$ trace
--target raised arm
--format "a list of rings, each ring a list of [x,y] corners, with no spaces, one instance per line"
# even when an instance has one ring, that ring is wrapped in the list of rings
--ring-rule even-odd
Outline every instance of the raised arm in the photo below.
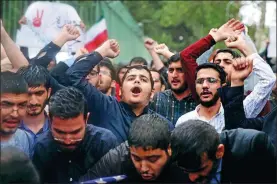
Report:
[[[236,35],[234,36],[236,37],[227,39],[225,43],[227,47],[231,48],[235,48],[241,51],[245,57],[247,57],[253,59],[253,70],[255,74],[259,77],[259,81],[258,82],[255,86],[253,90],[243,101],[245,113],[247,118],[254,118],[261,112],[265,105],[270,95],[276,81],[276,77],[273,72],[269,65],[260,57],[254,45],[250,42],[247,40],[252,40],[247,36],[249,35],[243,35],[245,34],[241,33]]]
[[[116,40],[107,40],[104,44],[95,50],[95,52],[79,57],[77,62],[72,65],[67,71],[67,73],[70,84],[79,89],[83,92],[89,104],[88,107],[89,112],[94,113],[98,113],[98,117],[101,114],[106,113],[107,109],[111,107],[110,104],[117,100],[112,98],[114,97],[109,97],[102,93],[85,79],[89,72],[104,58],[102,57],[107,57],[112,58],[117,57],[120,51],[119,46]]]
[[[244,29],[243,25],[240,21],[233,19],[231,19],[226,23],[222,25],[219,29],[211,29],[211,30],[208,35],[194,43],[190,45],[180,52],[180,55],[183,61],[186,73],[186,79],[188,83],[188,85],[194,98],[196,98],[195,81],[195,72],[197,65],[196,61],[198,57],[199,57],[205,52],[218,42],[225,40],[231,35],[234,35],[236,30],[240,32]]]
[[[29,65],[29,63],[28,61],[23,54],[10,37],[6,31],[3,25],[2,20],[1,21],[1,43],[6,52],[6,54],[12,64],[14,69],[19,69],[20,67]]]

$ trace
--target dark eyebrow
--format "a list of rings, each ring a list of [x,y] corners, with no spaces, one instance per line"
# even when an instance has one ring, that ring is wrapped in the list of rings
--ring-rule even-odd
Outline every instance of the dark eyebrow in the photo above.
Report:
[[[63,134],[75,134],[82,130],[84,128],[82,127],[76,130],[70,131],[72,132],[67,132],[59,130],[55,128],[52,128],[57,132]]]
[[[10,105],[14,105],[14,103],[7,101],[2,101],[1,103]]]
[[[193,170],[188,169],[188,170],[184,168],[184,171],[187,173],[193,173],[200,172],[204,170],[209,166],[208,165],[204,166],[204,167]]]

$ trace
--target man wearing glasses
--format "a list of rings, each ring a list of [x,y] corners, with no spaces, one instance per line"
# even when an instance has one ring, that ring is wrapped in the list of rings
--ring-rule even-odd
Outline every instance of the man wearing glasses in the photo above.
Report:
[[[31,157],[33,144],[32,140],[31,135],[23,130],[18,129],[20,122],[26,114],[26,111],[28,99],[28,85],[26,81],[18,74],[7,71],[1,73],[1,120],[0,129],[1,149],[7,146],[13,146],[18,148]]]
[[[91,125],[87,125],[87,110],[83,94],[75,88],[69,87],[58,91],[50,98],[49,105],[49,116],[52,123],[51,130],[40,137],[35,145],[33,158],[33,162],[39,172],[42,183],[66,183],[78,181],[80,176],[84,175],[90,167],[91,167],[106,153],[117,145],[116,137],[108,130]]]
[[[186,122],[187,120],[194,119],[198,119],[207,122],[213,126],[214,126],[217,131],[221,132],[225,126],[224,121],[224,110],[221,103],[217,89],[218,90],[226,81],[226,74],[223,69],[219,66],[215,64],[211,63],[205,63],[200,65],[196,69],[196,79],[195,81],[196,85],[196,89],[197,99],[200,103],[195,110],[185,114],[178,119],[176,126],[178,126],[182,123]]]

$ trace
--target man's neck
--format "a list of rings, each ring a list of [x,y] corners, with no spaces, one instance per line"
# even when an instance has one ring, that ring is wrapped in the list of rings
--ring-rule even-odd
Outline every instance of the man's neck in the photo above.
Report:
[[[136,114],[134,115],[138,116],[142,114],[144,109],[146,106],[147,105],[141,105],[137,106],[132,106],[132,111]]]
[[[44,125],[46,118],[44,112],[44,110],[42,113],[37,116],[32,116],[26,115],[23,119],[25,126],[27,126],[33,133],[37,133]]]
[[[206,107],[200,104],[199,107],[198,112],[196,112],[200,115],[198,116],[201,116],[205,117],[206,120],[211,120],[219,111],[221,106],[221,102],[219,99],[214,105],[210,107]]]
[[[175,93],[172,89],[172,92],[175,98],[180,101],[180,100],[184,99],[184,98],[189,96],[191,92],[190,91],[189,89],[185,90],[184,92],[180,93]]]
[[[6,142],[10,140],[14,134],[2,135],[4,134],[0,133],[0,142]]]

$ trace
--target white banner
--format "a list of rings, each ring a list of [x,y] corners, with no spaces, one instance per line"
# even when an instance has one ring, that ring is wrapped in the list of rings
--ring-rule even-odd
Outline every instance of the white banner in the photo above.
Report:
[[[68,42],[62,47],[62,51],[75,52],[78,48],[83,47],[84,43],[84,34],[80,27],[81,20],[77,12],[72,6],[65,4],[57,2],[45,2],[39,1],[31,4],[28,8],[25,14],[27,21],[26,25],[22,25],[20,30],[18,32],[16,38],[16,42],[19,46],[23,46],[31,48],[37,48],[41,49],[47,44],[55,38],[61,30],[62,27],[66,24],[71,24],[77,26],[81,34],[81,36],[76,40]]]
[[[270,43],[268,49],[268,57],[276,57],[276,26],[271,26],[269,30],[269,39]]]

